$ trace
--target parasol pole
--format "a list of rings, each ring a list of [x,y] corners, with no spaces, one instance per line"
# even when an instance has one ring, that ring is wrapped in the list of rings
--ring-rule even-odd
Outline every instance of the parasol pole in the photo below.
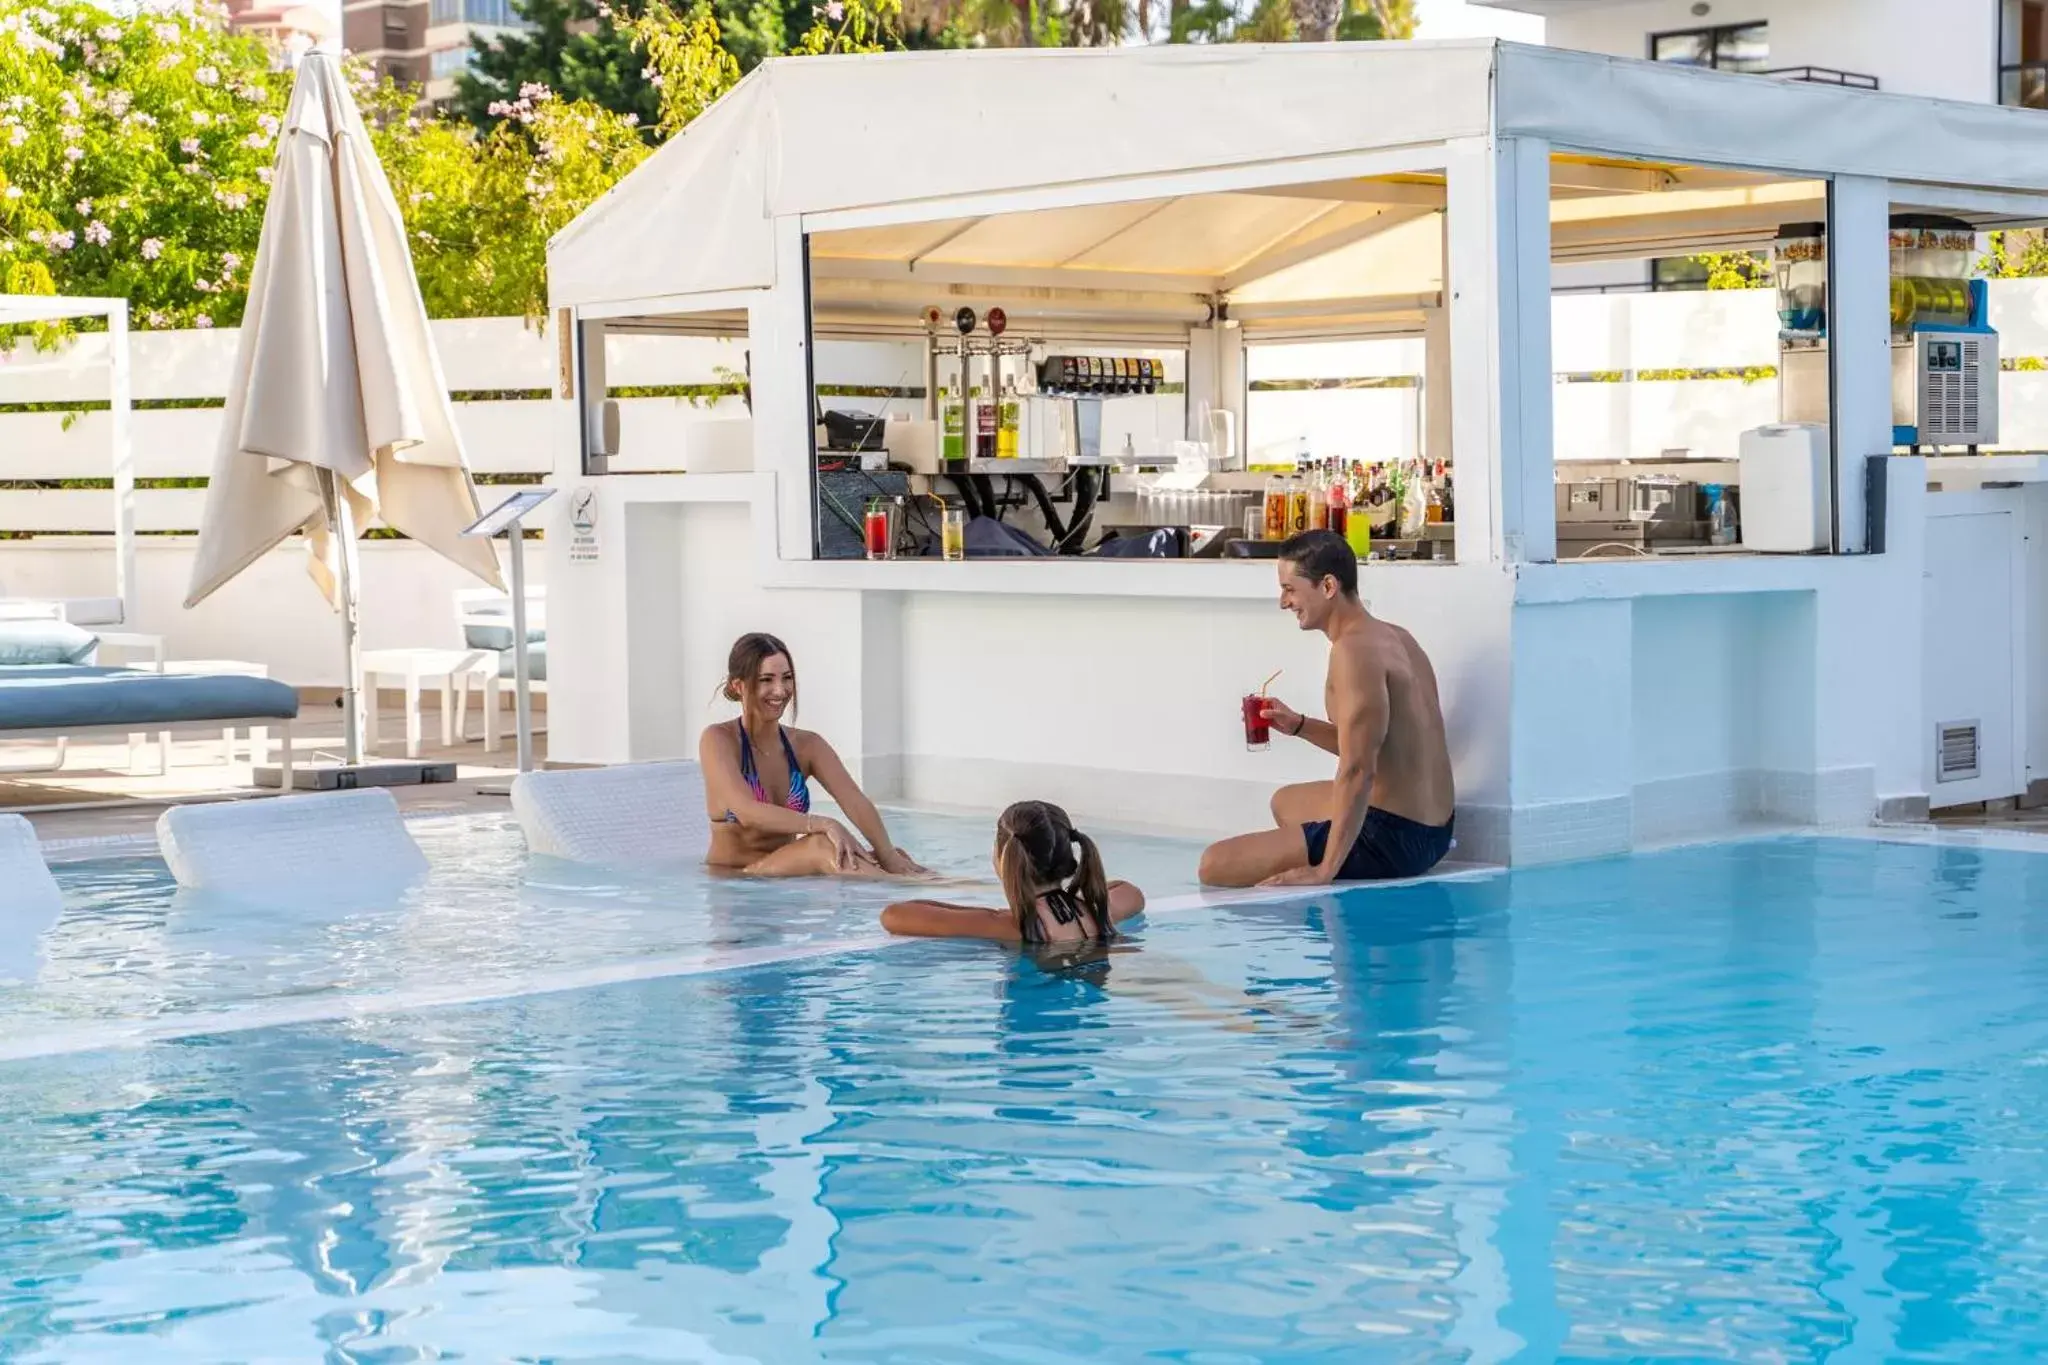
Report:
[[[338,476],[330,469],[323,467],[316,470],[329,532],[338,542],[337,590],[342,623],[344,654],[344,679],[342,697],[344,736],[344,764],[354,766],[362,763],[365,744],[365,724],[361,708],[360,677],[359,607],[356,577],[356,542],[349,499],[340,492]]]

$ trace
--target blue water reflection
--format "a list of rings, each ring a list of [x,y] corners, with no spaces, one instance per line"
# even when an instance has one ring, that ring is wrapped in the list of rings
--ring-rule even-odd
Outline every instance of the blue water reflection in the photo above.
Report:
[[[2024,1358],[2041,1339],[2048,1195],[2048,857],[1851,842],[1778,841],[1159,918],[1127,949],[1070,961],[939,942],[833,959],[0,1065],[0,1355],[26,1360],[501,1359],[831,1362]]]

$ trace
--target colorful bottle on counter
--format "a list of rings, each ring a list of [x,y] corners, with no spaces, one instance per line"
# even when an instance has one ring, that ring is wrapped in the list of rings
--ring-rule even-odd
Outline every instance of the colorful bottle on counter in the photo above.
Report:
[[[1349,492],[1345,473],[1340,467],[1335,477],[1330,480],[1326,491],[1324,520],[1328,530],[1340,536],[1348,537],[1349,511]]]
[[[1284,481],[1276,475],[1267,482],[1264,495],[1264,538],[1269,541],[1280,541],[1287,538],[1289,521],[1289,497]]]
[[[975,430],[974,458],[984,460],[996,458],[997,450],[997,406],[993,398],[985,397],[982,388],[976,386],[972,391],[972,407]]]
[[[1305,480],[1298,475],[1288,481],[1288,507],[1287,526],[1289,535],[1299,534],[1309,529],[1309,494]]]
[[[1329,530],[1328,511],[1328,478],[1326,469],[1318,468],[1309,478],[1307,486],[1308,501],[1307,514],[1307,530]]]
[[[1006,380],[1003,390],[1002,399],[998,409],[995,454],[998,459],[1014,459],[1019,457],[1020,433],[1020,404],[1013,385]]]
[[[942,393],[940,413],[941,417],[941,458],[950,469],[964,466],[967,456],[965,437],[966,425],[965,411],[957,388],[948,385]]]

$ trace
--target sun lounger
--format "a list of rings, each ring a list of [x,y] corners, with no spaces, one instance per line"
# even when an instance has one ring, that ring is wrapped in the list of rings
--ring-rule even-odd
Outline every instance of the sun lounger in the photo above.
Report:
[[[169,675],[146,671],[85,665],[31,664],[0,666],[0,740],[122,738],[141,731],[172,735],[204,733],[214,738],[231,729],[277,729],[283,736],[283,763],[288,787],[291,762],[291,722],[298,716],[298,695],[288,684],[264,678],[216,675]]]

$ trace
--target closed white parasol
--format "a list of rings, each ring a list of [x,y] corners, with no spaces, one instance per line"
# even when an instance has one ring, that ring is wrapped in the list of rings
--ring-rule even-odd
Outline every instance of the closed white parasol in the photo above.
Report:
[[[284,126],[201,527],[200,544],[185,606],[198,603],[295,531],[306,531],[313,577],[344,620],[346,762],[362,761],[354,539],[374,520],[404,533],[495,586],[503,587],[490,542],[460,535],[478,517],[478,506],[406,242],[403,220],[334,56],[314,51],[301,60]]]

